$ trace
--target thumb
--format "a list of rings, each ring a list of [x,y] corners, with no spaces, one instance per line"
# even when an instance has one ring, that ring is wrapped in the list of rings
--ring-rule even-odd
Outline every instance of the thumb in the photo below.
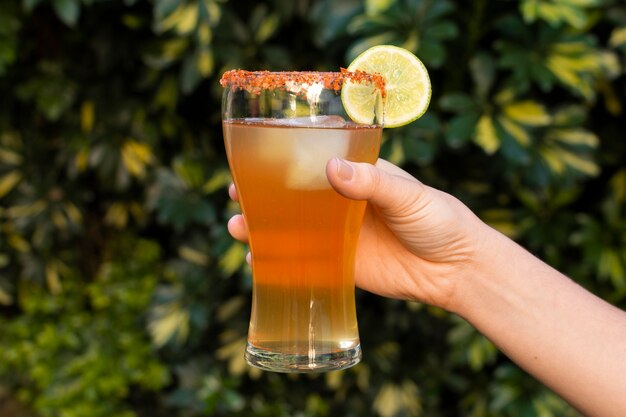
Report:
[[[358,200],[367,200],[390,214],[411,211],[412,206],[417,203],[423,193],[425,188],[423,184],[409,174],[389,162],[379,159],[376,165],[365,163],[350,162],[339,158],[333,158],[326,165],[326,175],[331,185],[337,192],[347,198]]]

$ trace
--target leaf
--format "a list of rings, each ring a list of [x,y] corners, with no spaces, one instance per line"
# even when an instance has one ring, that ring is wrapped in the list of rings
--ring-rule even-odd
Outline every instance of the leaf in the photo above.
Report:
[[[458,29],[455,23],[448,21],[443,21],[430,26],[427,30],[428,37],[429,36],[439,40],[444,40],[451,39],[455,38],[458,34]]]
[[[405,136],[402,138],[402,142],[404,154],[407,160],[411,160],[421,165],[425,165],[432,162],[436,151],[436,147],[434,142],[429,141],[419,138]]]
[[[0,178],[0,199],[6,195],[22,180],[22,175],[18,170],[14,170],[9,172]]]
[[[384,383],[374,400],[373,409],[382,417],[392,417],[402,415],[416,416],[420,414],[421,409],[421,405],[418,387],[415,383],[409,380],[404,380],[400,386],[389,382]]]
[[[500,90],[494,97],[494,101],[495,103],[501,105],[499,106],[504,106],[506,105],[515,99],[516,93],[517,93],[515,89],[514,89],[510,87]]]
[[[550,148],[544,148],[540,150],[540,154],[545,162],[547,163],[551,171],[558,174],[562,174],[565,169],[565,162],[561,159],[556,151]]]
[[[214,59],[212,51],[208,49],[203,49],[198,53],[197,60],[197,65],[198,71],[201,76],[205,78],[209,76],[213,72],[214,66]]]
[[[122,160],[124,165],[130,174],[138,178],[143,178],[146,171],[146,166],[152,162],[153,156],[152,151],[149,145],[129,139],[123,144],[121,151]]]
[[[546,404],[545,403],[538,400],[534,400],[532,403],[535,417],[555,417],[550,407]]]
[[[491,117],[487,115],[482,115],[476,126],[476,129],[474,133],[474,140],[486,153],[491,155],[499,149],[500,145],[500,140],[498,137]]]
[[[206,254],[187,245],[184,245],[178,248],[178,253],[181,258],[186,260],[194,264],[201,266],[208,266],[210,259]]]
[[[326,386],[331,389],[335,390],[341,387],[345,373],[340,371],[333,371],[325,373],[325,378]]]
[[[154,3],[154,15],[159,19],[172,13],[176,9],[180,6],[182,0],[156,0]]]
[[[89,148],[85,147],[79,150],[76,154],[74,158],[74,164],[78,172],[83,172],[87,169],[89,161]]]
[[[468,347],[468,363],[471,369],[478,370],[482,369],[484,362],[483,351],[479,342],[479,339],[474,339]]]
[[[53,224],[61,231],[65,230],[67,227],[68,223],[65,217],[59,210],[53,209],[50,214]]]
[[[156,182],[150,191],[149,208],[157,210],[159,221],[171,224],[178,230],[181,230],[195,222],[206,225],[213,223],[216,217],[216,212],[215,207],[206,200],[195,190],[188,190],[182,179],[171,171],[165,168],[161,168],[157,170],[156,178]]]
[[[455,10],[455,5],[451,1],[445,0],[438,0],[438,1],[430,3],[427,9],[424,17],[424,21],[434,21],[446,15]]]
[[[550,55],[546,62],[547,66],[560,81],[567,86],[584,97],[589,99],[593,98],[594,94],[593,90],[589,84],[578,73],[576,69],[572,67],[571,60],[558,56]]]
[[[198,4],[191,3],[182,9],[181,14],[175,24],[177,33],[181,35],[187,34],[193,31],[196,27],[198,20]]]
[[[562,17],[562,19],[568,23],[573,27],[577,29],[584,29],[588,22],[588,16],[585,10],[579,7],[571,6],[561,5],[560,13]]]
[[[401,395],[397,386],[391,383],[385,382],[374,399],[373,408],[381,417],[392,417],[397,415],[402,411],[401,400]]]
[[[552,26],[556,27],[563,22],[565,22],[577,29],[581,29],[587,24],[587,17],[584,10],[578,7],[565,4],[556,4],[545,2],[540,2],[537,9],[538,15]]]
[[[401,165],[405,160],[404,148],[402,144],[401,140],[390,140],[385,144],[389,144],[388,151],[385,157],[388,161],[396,165]]]
[[[606,0],[555,0],[555,2],[586,8],[588,8],[600,6],[604,3],[606,3]]]
[[[553,123],[558,126],[571,126],[569,125],[577,126],[583,124],[586,118],[586,111],[584,107],[580,105],[569,105],[559,108],[554,114],[553,119]]]
[[[452,147],[457,147],[469,140],[473,133],[476,129],[476,125],[479,119],[479,115],[473,112],[471,112],[453,118],[448,125],[445,135],[447,144]]]
[[[202,186],[205,180],[204,166],[199,160],[188,157],[178,157],[172,162],[173,169],[176,174],[183,182],[187,188],[196,188]]]
[[[364,34],[375,33],[384,30],[389,30],[389,27],[393,25],[393,20],[389,19],[386,15],[369,16],[365,15],[359,15],[351,19],[345,30],[350,34]]]
[[[601,253],[598,263],[598,275],[601,277],[608,277],[616,289],[622,289],[626,287],[626,271],[618,253],[613,249],[609,248],[605,248]]]
[[[172,302],[165,304],[159,305],[153,308],[149,322],[148,327],[151,336],[154,343],[157,347],[161,347],[175,338],[178,342],[184,341],[187,337],[189,330],[189,316],[188,311],[184,309],[176,302]]]
[[[5,149],[0,148],[0,162],[7,165],[18,165],[22,162],[23,158],[19,153],[15,152]]]
[[[198,6],[193,4],[181,4],[174,9],[170,9],[169,12],[163,14],[164,18],[156,21],[155,30],[158,33],[162,33],[175,28],[180,35],[185,34],[192,30],[198,17]]]
[[[479,53],[471,59],[469,64],[472,77],[476,85],[478,96],[484,97],[488,94],[493,84],[495,78],[496,68],[495,62],[491,56],[485,53]]]
[[[598,137],[594,134],[583,129],[552,129],[549,133],[549,138],[566,144],[578,146],[584,146],[594,148],[598,146],[599,142]]]
[[[30,251],[30,244],[22,237],[16,234],[13,234],[9,236],[8,240],[9,246],[10,246],[17,251],[22,253],[26,253]]]
[[[176,80],[173,76],[165,76],[161,82],[157,90],[154,100],[154,104],[169,110],[173,110],[178,102],[178,88]]]
[[[385,11],[390,8],[393,4],[395,0],[366,0],[365,5],[366,15],[374,15],[379,14]]]
[[[60,20],[64,22],[67,26],[73,27],[77,22],[80,15],[80,5],[79,0],[53,0],[52,4],[55,11]]]
[[[618,77],[622,74],[622,69],[619,62],[617,54],[610,51],[601,51],[595,56],[595,60],[600,64],[598,68],[594,71],[596,77],[603,77],[610,80]]]
[[[417,52],[426,65],[434,68],[438,68],[442,65],[445,60],[446,54],[446,50],[442,43],[425,39],[421,43]]]
[[[109,207],[106,212],[104,219],[105,224],[112,226],[117,229],[123,229],[126,227],[128,220],[128,212],[127,208],[124,203],[120,202],[113,202]]]
[[[80,117],[81,123],[81,130],[85,133],[90,133],[93,127],[94,121],[94,105],[93,101],[87,100],[82,103],[81,108],[80,114],[81,118]]]
[[[530,126],[545,126],[551,122],[551,118],[545,109],[543,105],[531,100],[526,100],[512,103],[505,106],[503,110],[508,117],[522,124]]]
[[[232,179],[229,169],[222,169],[215,172],[206,182],[202,187],[202,191],[207,194],[210,194],[224,187],[230,183]]]
[[[59,295],[62,291],[62,286],[60,280],[57,262],[53,261],[47,263],[45,268],[46,282],[48,287],[50,291],[53,295]]]
[[[196,60],[195,54],[189,54],[184,60],[182,65],[180,77],[181,91],[185,94],[190,94],[198,85],[202,79],[197,65]]]
[[[555,78],[554,74],[547,68],[543,65],[532,65],[530,68],[530,73],[534,81],[537,82],[542,91],[549,91],[553,86]]]
[[[165,59],[170,61],[179,59],[187,49],[189,45],[189,42],[187,38],[174,38],[167,41],[162,44],[162,55]]]
[[[529,146],[531,142],[530,136],[529,135],[524,128],[512,121],[505,117],[499,116],[497,119],[500,124],[505,131],[509,134],[521,145],[525,147]]]
[[[622,203],[626,202],[626,169],[621,169],[611,178],[610,183],[612,190],[613,195],[615,196],[616,200]]]
[[[531,23],[535,21],[537,17],[538,11],[538,0],[525,0],[520,3],[520,7],[525,23]]]
[[[617,48],[626,45],[626,26],[614,28],[612,32],[608,43],[610,47]]]
[[[273,13],[263,19],[259,26],[255,36],[256,41],[261,44],[267,41],[276,31],[279,26],[280,19],[277,13]]]
[[[420,42],[420,35],[418,31],[416,30],[411,30],[407,35],[404,41],[399,46],[412,52],[414,52],[418,49]]]
[[[482,211],[480,214],[481,219],[492,227],[511,238],[515,238],[519,232],[518,227],[513,219],[512,212],[506,209],[493,209]]]
[[[216,352],[216,358],[223,360],[228,360],[228,364],[229,374],[237,376],[241,375],[247,370],[247,365],[244,359],[244,354],[246,347],[246,337],[235,340],[220,347]]]
[[[0,269],[3,268],[5,268],[10,263],[10,259],[8,255],[4,253],[0,252]]]
[[[527,166],[531,160],[531,146],[529,145],[524,146],[512,135],[508,131],[504,129],[502,124],[498,121],[494,123],[496,128],[496,132],[501,141],[500,150],[501,155],[505,158],[507,162],[512,163],[517,166]]]
[[[346,53],[346,61],[350,62],[363,52],[373,46],[384,44],[393,44],[396,39],[396,34],[392,31],[387,31],[374,36],[366,37],[357,41],[350,47]]]
[[[63,206],[68,218],[75,224],[78,225],[82,223],[83,216],[79,209],[76,206],[76,205],[71,202],[66,202]]]
[[[30,204],[19,205],[10,207],[6,211],[6,215],[10,218],[16,219],[29,217],[38,215],[46,209],[49,205],[43,200],[38,200]]]
[[[41,0],[23,0],[22,3],[24,9],[27,13],[31,13],[34,9],[36,7],[43,1]]]
[[[227,275],[231,275],[242,266],[245,261],[245,252],[244,245],[238,242],[234,242],[222,256],[219,261],[219,265],[222,271]]]
[[[3,288],[2,283],[0,283],[0,305],[7,306],[12,304],[13,302],[13,298],[10,293]]]
[[[587,158],[575,153],[568,151],[564,149],[560,149],[559,154],[560,158],[570,167],[578,171],[590,176],[594,176],[598,175],[600,171],[600,167],[593,161]]]
[[[442,110],[453,112],[463,112],[467,110],[475,108],[476,104],[472,98],[468,94],[461,92],[454,92],[443,95],[440,99],[438,103]]]
[[[217,310],[217,320],[222,323],[226,322],[235,316],[243,307],[245,303],[244,297],[240,296],[234,296],[220,305]]]
[[[206,9],[204,10],[208,19],[209,25],[213,26],[217,25],[222,17],[222,10],[219,5],[217,1],[203,1],[199,4]]]
[[[198,26],[197,37],[198,35],[198,40],[202,46],[208,46],[211,42],[213,34],[213,32],[211,28],[208,24],[204,23],[203,23]]]

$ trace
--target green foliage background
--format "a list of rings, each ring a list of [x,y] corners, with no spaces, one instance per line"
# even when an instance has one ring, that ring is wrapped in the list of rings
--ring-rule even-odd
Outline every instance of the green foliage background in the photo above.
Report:
[[[385,132],[382,155],[427,183],[458,196],[483,218],[588,288],[618,306],[626,308],[626,150],[624,108],[626,97],[626,6],[619,0],[512,0],[508,1],[394,0],[4,0],[0,9],[0,407],[16,400],[43,417],[220,416],[516,416],[574,416],[578,414],[520,370],[461,319],[434,308],[357,293],[364,362],[348,371],[309,376],[264,373],[248,368],[242,360],[250,303],[250,272],[244,261],[245,247],[229,238],[224,223],[238,208],[226,197],[229,178],[220,129],[220,73],[228,68],[337,70],[370,45],[388,43],[408,48],[421,57],[432,74],[433,98],[429,112],[414,124]]]

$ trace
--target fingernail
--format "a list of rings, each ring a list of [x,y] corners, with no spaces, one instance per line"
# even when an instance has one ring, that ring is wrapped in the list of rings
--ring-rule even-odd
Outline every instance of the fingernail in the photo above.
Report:
[[[354,173],[354,169],[353,168],[350,164],[345,161],[338,158],[337,159],[337,173],[338,177],[344,181],[350,181],[352,178]]]

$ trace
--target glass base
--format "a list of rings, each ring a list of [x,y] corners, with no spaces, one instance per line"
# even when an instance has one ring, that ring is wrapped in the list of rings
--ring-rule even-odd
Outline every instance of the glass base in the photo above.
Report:
[[[245,359],[248,364],[267,371],[291,373],[304,373],[329,371],[345,369],[355,365],[360,362],[362,355],[360,345],[357,345],[352,348],[338,352],[315,355],[302,355],[278,353],[266,350],[256,348],[248,343],[245,352]]]

